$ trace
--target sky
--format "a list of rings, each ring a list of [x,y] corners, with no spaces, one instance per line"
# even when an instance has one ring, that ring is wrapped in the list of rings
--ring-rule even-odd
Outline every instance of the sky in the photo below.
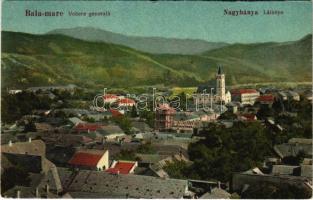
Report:
[[[274,41],[279,42],[297,40],[312,32],[312,3],[307,1],[305,2],[205,2],[201,1],[195,2],[186,1],[176,2],[166,2],[136,1],[132,2],[126,1],[47,1],[4,1],[2,4],[2,30],[42,34],[57,28],[92,27],[127,35],[142,36],[154,36],[170,38],[178,38],[201,39],[213,42],[244,43],[248,43]],[[43,11],[62,11],[65,13],[63,17],[25,17],[25,9]],[[72,17],[68,15],[68,11],[91,12],[100,12],[109,11],[111,16],[89,17]],[[258,10],[259,16],[234,16],[224,15],[224,9],[235,10]],[[273,15],[263,15],[263,10],[280,10],[285,13],[279,16]]]

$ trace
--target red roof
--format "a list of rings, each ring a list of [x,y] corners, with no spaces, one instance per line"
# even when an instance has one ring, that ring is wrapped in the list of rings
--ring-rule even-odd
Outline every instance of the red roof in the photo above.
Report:
[[[107,94],[102,97],[106,100],[107,99],[118,99],[118,96],[113,94]]]
[[[232,90],[231,92],[233,95],[246,94],[252,93],[256,93],[258,92],[254,89],[234,89],[236,90]]]
[[[113,109],[108,110],[111,112],[113,117],[118,117],[123,115],[123,114],[119,112],[120,111]]]
[[[256,116],[257,115],[251,114],[242,114],[241,116],[245,117],[248,121],[252,121],[255,120]]]
[[[126,162],[118,161],[118,164],[117,162],[113,168],[111,168],[107,169],[106,172],[113,173],[113,174],[117,174],[119,172],[121,174],[129,174],[131,170],[135,165],[135,163],[133,162]]]
[[[86,123],[80,123],[75,126],[75,130],[80,131],[95,131],[101,128],[102,126],[98,124]]]
[[[160,104],[158,105],[157,106],[157,110],[159,110],[171,112],[175,112],[175,109],[171,107],[167,104]]]
[[[78,152],[74,154],[74,155],[69,162],[69,164],[74,165],[87,166],[96,167],[96,166],[98,163],[102,156],[103,155],[98,154],[94,154],[82,152]]]
[[[118,102],[118,103],[127,104],[133,104],[136,102],[134,100],[127,98],[122,98],[124,99],[120,99]]]
[[[274,96],[272,95],[264,95],[262,96],[261,96],[257,99],[260,101],[269,102],[273,102],[274,100]]]

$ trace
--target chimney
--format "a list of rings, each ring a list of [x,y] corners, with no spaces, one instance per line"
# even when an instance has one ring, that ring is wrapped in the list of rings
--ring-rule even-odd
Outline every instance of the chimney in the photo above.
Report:
[[[40,188],[36,187],[36,198],[40,198],[39,189]]]
[[[17,190],[17,198],[20,198],[20,192],[21,194],[20,190]]]
[[[12,146],[12,141],[10,139],[9,144],[9,146]]]
[[[30,144],[32,142],[32,138],[30,136],[28,140],[29,142]]]

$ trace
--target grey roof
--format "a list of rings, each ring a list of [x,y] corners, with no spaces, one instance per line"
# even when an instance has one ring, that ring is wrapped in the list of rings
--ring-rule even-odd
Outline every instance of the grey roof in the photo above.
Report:
[[[76,117],[71,117],[73,118],[69,118],[68,120],[75,125],[75,124],[80,123],[85,123],[85,122]]]
[[[100,130],[96,131],[103,135],[118,134],[124,134],[124,132],[119,126],[115,125],[106,125],[108,126],[103,126]]]
[[[140,121],[133,121],[131,124],[133,125],[131,126],[137,129],[141,132],[149,132],[153,130],[149,125],[144,122]]]
[[[303,151],[306,155],[311,156],[312,156],[312,148],[311,144],[295,144],[283,143],[285,144],[275,145],[274,148],[275,152],[282,158],[290,156],[297,156],[299,152]]]
[[[168,155],[151,154],[136,154],[136,157],[140,158],[140,161],[138,162],[147,163],[151,163],[151,164],[159,162],[159,161],[164,159],[168,157]]]
[[[20,142],[12,143],[12,145],[7,144],[5,145],[1,145],[1,152],[4,153],[9,153],[22,154],[35,155],[44,156],[45,154],[46,147],[45,144],[42,140],[34,140],[30,142]]]
[[[231,194],[224,190],[219,188],[213,188],[211,191],[206,193],[199,198],[202,199],[230,199],[231,195]]]
[[[294,170],[297,168],[299,168],[299,166],[295,166],[283,165],[273,165],[272,170],[272,174],[277,175],[292,175],[294,174]]]
[[[312,172],[313,170],[312,165],[301,165],[301,176],[311,178],[312,180]]]
[[[91,196],[97,198],[124,197],[133,198],[182,198],[184,195],[188,186],[187,180],[169,179],[164,179],[148,176],[134,175],[130,174],[126,175],[117,175],[111,174],[101,171],[80,170],[71,182],[66,190],[73,196],[79,197],[77,192],[82,192],[82,197],[86,197],[84,193],[90,193],[89,197]]]
[[[200,117],[197,115],[192,113],[186,112],[177,112],[174,116],[174,120],[178,121],[178,120],[182,121],[193,120],[200,120]]]
[[[297,144],[295,143],[302,144],[307,144],[311,145],[312,143],[312,139],[300,138],[292,138],[288,140],[288,143],[291,144]]]

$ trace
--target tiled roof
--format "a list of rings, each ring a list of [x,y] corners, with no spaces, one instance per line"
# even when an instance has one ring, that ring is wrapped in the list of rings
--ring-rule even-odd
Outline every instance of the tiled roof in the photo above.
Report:
[[[129,174],[132,169],[135,165],[137,163],[133,162],[128,162],[118,161],[114,166],[113,168],[110,168],[105,171],[113,174],[119,174],[117,173],[124,174]]]
[[[260,96],[258,99],[259,101],[268,102],[273,102],[274,100],[274,96],[272,95],[262,95],[264,96]]]
[[[124,99],[120,99],[118,102],[118,103],[123,104],[133,104],[136,102],[134,100],[127,98],[122,98]]]
[[[236,90],[232,90],[231,93],[231,94],[236,95],[241,94],[256,93],[258,92],[254,89],[234,89]]]
[[[106,100],[107,99],[118,99],[118,96],[114,94],[107,94],[102,97]]]
[[[118,117],[123,115],[123,114],[119,112],[120,111],[113,109],[108,110],[111,112],[113,117]]]
[[[251,121],[255,120],[256,116],[257,115],[251,114],[242,114],[241,116],[245,117],[247,120]]]
[[[84,123],[80,123],[75,126],[75,130],[80,131],[95,131],[101,128],[102,126],[100,124]]]
[[[98,163],[102,156],[101,154],[95,154],[84,152],[78,152],[74,154],[74,155],[69,162],[69,164],[76,165],[84,166],[88,166],[95,167]]]
[[[122,174],[118,175],[108,173],[101,171],[84,170],[80,170],[74,178],[69,183],[65,189],[70,193],[75,192],[83,192],[88,193],[92,196],[97,194],[97,196],[102,198],[106,198],[114,196],[126,198],[181,198],[183,197],[188,186],[188,180],[168,179],[163,179],[150,176],[136,175],[130,174],[126,175]],[[77,196],[75,197],[79,198],[82,196]]]

